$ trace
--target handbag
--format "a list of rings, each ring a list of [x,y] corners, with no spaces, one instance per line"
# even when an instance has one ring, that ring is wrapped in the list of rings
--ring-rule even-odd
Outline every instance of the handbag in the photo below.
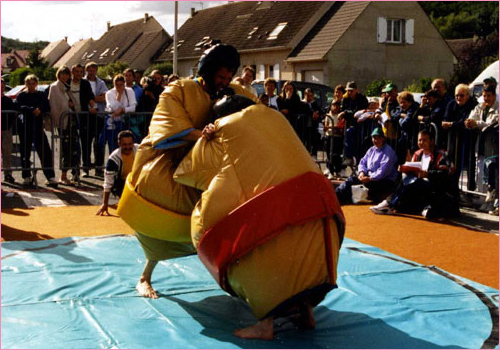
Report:
[[[352,193],[352,201],[354,204],[363,203],[361,204],[367,203],[371,203],[371,200],[368,199],[368,195],[369,189],[362,184],[358,185],[354,185],[351,187]]]

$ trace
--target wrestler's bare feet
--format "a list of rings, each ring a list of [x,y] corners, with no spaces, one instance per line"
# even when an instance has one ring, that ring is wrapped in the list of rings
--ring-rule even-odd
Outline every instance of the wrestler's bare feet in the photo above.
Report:
[[[260,321],[254,325],[241,329],[236,330],[233,334],[238,337],[246,339],[256,339],[269,340],[273,340],[274,336],[274,321],[273,317],[269,317]]]
[[[137,285],[136,284],[136,289],[141,296],[149,298],[156,299],[158,298],[157,292],[152,288],[151,284],[147,281],[139,281]]]
[[[146,260],[146,264],[143,271],[139,281],[137,285],[136,284],[136,289],[141,296],[156,299],[158,298],[157,292],[153,289],[151,283],[152,273],[154,269],[158,262],[159,261]]]

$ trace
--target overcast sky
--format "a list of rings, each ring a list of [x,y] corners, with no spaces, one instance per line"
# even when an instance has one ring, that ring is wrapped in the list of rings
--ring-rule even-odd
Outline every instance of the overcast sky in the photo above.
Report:
[[[170,35],[174,35],[174,7],[175,1],[1,1],[1,35],[8,38],[29,42],[40,41],[57,41],[67,36],[70,45],[81,39],[93,38],[98,39],[104,34],[107,28],[107,21],[114,25],[143,18],[145,12],[155,18]],[[199,10],[228,3],[226,1],[178,1],[179,6],[178,28],[190,17],[192,7]]]

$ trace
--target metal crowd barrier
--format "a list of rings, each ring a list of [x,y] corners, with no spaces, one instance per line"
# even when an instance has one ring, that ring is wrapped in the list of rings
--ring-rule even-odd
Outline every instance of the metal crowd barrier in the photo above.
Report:
[[[106,159],[113,150],[105,145],[117,145],[117,136],[119,131],[129,129],[133,132],[135,142],[140,143],[147,134],[153,112],[140,112],[128,113],[121,117],[115,128],[108,133],[108,138],[103,146],[100,136],[105,134],[106,123],[109,113],[101,113],[92,115],[87,112],[69,112],[62,115],[57,126],[53,117],[48,113],[44,114],[42,126],[37,122],[30,124],[24,122],[24,116],[21,112],[5,109],[2,113],[2,120],[10,120],[12,125],[2,125],[3,129],[12,133],[11,168],[6,170],[4,156],[2,152],[2,173],[24,172],[21,179],[30,172],[33,179],[33,185],[37,188],[37,171],[67,171],[72,173],[77,186],[81,185],[80,175],[93,169],[98,172],[104,169]],[[2,144],[7,141],[9,135],[2,130]],[[85,165],[82,161],[85,154],[87,158]],[[39,142],[38,152],[35,146],[35,142]],[[34,141],[28,145],[30,139]]]
[[[410,155],[418,148],[417,143],[418,132],[425,128],[434,132],[436,145],[447,150],[450,158],[454,165],[456,170],[457,183],[461,191],[482,195],[488,191],[483,182],[483,162],[487,157],[498,155],[499,151],[498,142],[499,138],[498,129],[498,124],[481,131],[477,129],[471,130],[463,128],[456,132],[451,132],[447,130],[443,130],[434,123],[415,123],[405,132],[398,126],[395,131],[397,138],[386,140],[399,157],[400,163],[404,162],[405,156],[409,151]],[[347,127],[344,131],[344,143],[341,148],[333,144],[333,136],[328,143],[326,136],[321,144],[326,155],[326,163],[330,172],[338,172],[338,156],[342,155],[342,160],[346,159],[346,141],[355,146],[352,151],[356,166],[371,145],[371,133],[374,128],[379,125],[371,120],[366,121]]]
[[[498,123],[483,130],[462,128],[458,130],[452,130],[447,133],[448,149],[449,155],[456,168],[459,185],[460,190],[466,193],[485,195],[487,191],[487,187],[483,181],[483,165],[486,158],[499,154],[499,138]]]
[[[153,112],[137,112],[125,114],[109,133],[104,145],[102,137],[108,124],[109,113],[98,113],[92,116],[87,112],[69,112],[60,117],[59,125],[54,125],[54,118],[48,113],[43,116],[43,128],[23,122],[24,116],[21,112],[6,109],[2,113],[2,120],[8,120],[7,125],[2,125],[2,143],[7,142],[9,137],[8,130],[12,132],[12,164],[10,170],[5,168],[2,150],[2,172],[32,172],[33,184],[37,186],[37,171],[64,170],[71,171],[76,182],[80,185],[80,174],[91,170],[102,171],[111,150],[106,145],[116,145],[118,131],[128,129],[132,131],[137,144],[147,135]],[[404,137],[387,141],[399,155],[404,155],[408,151],[413,152],[416,147],[416,136],[423,127],[431,127],[436,134],[436,143],[440,140],[447,145],[448,154],[456,167],[460,190],[484,195],[487,189],[482,180],[482,163],[485,158],[498,154],[498,124],[483,131],[462,129],[457,132],[443,132],[433,123],[425,125],[420,123]],[[370,119],[351,128],[355,138],[355,158],[357,163],[371,145],[371,132],[376,125]],[[345,149],[340,149],[339,140],[328,143],[324,136],[318,143],[317,164],[325,163],[330,170],[344,153]],[[305,146],[311,151],[313,141],[312,130],[307,125],[307,118],[301,116],[294,127]],[[39,144],[39,151],[32,145],[26,145],[24,141],[26,134]],[[345,129],[343,142],[349,135],[349,129]],[[402,135],[402,130],[397,129],[397,135]],[[30,158],[23,161],[23,155]],[[88,160],[82,162],[84,155]]]

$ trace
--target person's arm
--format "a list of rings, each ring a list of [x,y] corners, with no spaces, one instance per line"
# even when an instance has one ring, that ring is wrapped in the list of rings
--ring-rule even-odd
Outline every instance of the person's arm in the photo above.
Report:
[[[480,120],[481,122],[481,118],[483,111],[483,110],[478,104],[471,112],[468,118],[464,122],[466,127],[470,129],[472,129],[478,127]]]
[[[358,175],[362,173],[366,174],[364,175],[368,174],[368,168],[367,166],[368,160],[371,156],[372,158],[373,148],[370,148],[363,157],[362,157],[358,166]]]
[[[97,79],[99,80],[96,80],[97,87],[96,89],[96,93],[94,97],[95,102],[101,103],[101,102],[105,103],[106,101],[106,94],[108,91],[108,89],[106,85],[103,80]]]
[[[126,94],[125,99],[127,99],[128,103],[128,104],[125,108],[125,113],[131,113],[135,112],[137,104],[137,102],[135,96],[135,92],[132,90],[134,89],[126,88],[125,89],[124,93]]]
[[[105,214],[110,215],[108,211],[108,206],[110,194],[110,192],[103,191],[103,202],[101,206],[97,212],[96,211],[96,215],[98,215],[102,216]]]
[[[114,185],[116,175],[119,170],[119,167],[113,159],[113,153],[108,160],[106,166],[104,174],[103,193],[103,203],[99,209],[96,213],[96,215],[104,215],[104,213],[109,215],[108,208],[109,199],[111,191]]]
[[[111,90],[106,93],[106,112],[111,113],[116,116],[123,114],[121,113],[122,111],[120,110],[124,109],[121,103],[117,100],[116,91],[117,90]]]

